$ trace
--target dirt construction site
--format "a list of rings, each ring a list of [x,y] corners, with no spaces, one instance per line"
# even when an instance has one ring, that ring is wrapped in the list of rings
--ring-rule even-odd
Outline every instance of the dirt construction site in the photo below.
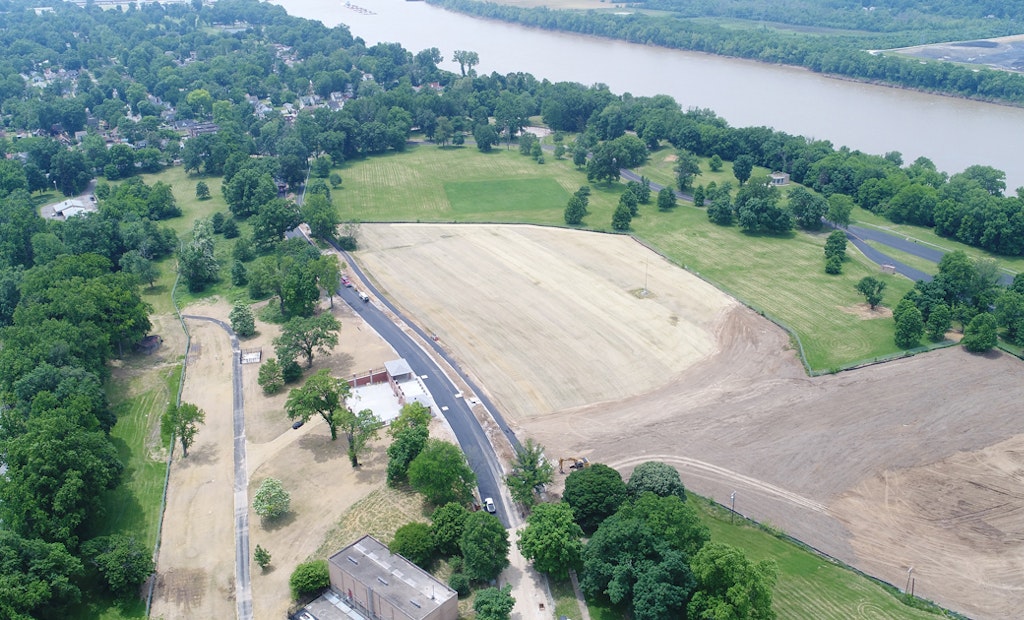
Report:
[[[546,447],[549,457],[576,455],[612,465],[626,475],[640,461],[661,460],[677,466],[687,487],[726,504],[734,490],[736,512],[771,525],[868,573],[903,588],[912,566],[916,594],[975,618],[1016,618],[1024,604],[1024,420],[1019,413],[1024,391],[1024,362],[996,351],[979,357],[957,347],[814,379],[805,374],[783,330],[627,237],[522,226],[363,225],[359,261],[382,292],[442,343],[491,396],[521,440],[531,436]]]

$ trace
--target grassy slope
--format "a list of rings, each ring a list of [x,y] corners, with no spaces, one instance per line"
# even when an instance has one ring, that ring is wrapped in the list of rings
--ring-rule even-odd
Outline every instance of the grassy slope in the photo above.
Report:
[[[827,276],[823,270],[824,234],[795,233],[785,237],[744,236],[736,227],[724,228],[709,224],[703,210],[681,204],[673,213],[661,213],[652,205],[644,205],[633,227],[637,235],[670,258],[798,331],[812,369],[824,370],[897,352],[890,322],[886,320],[865,321],[840,309],[864,302],[853,286],[865,275],[879,275],[876,266],[858,256],[852,256],[840,277]],[[567,192],[574,191],[587,180],[569,161],[551,158],[542,166],[514,151],[497,150],[484,156],[471,147],[441,149],[431,146],[415,146],[406,152],[351,163],[343,172],[344,188],[332,194],[342,218],[366,221],[418,221],[449,222],[512,221],[564,226],[563,213],[566,198],[553,191],[536,193],[545,200],[525,199],[520,210],[495,206],[489,195],[510,184],[534,188],[552,187],[550,179]],[[624,184],[593,185],[586,228],[608,231],[612,214]],[[641,171],[659,184],[671,182],[671,151],[662,148]],[[903,278],[884,276],[888,284],[886,303],[894,304],[912,284]],[[720,173],[707,172],[698,178],[701,183],[732,178],[727,164]],[[483,188],[484,199],[474,206],[461,190],[467,187]]]

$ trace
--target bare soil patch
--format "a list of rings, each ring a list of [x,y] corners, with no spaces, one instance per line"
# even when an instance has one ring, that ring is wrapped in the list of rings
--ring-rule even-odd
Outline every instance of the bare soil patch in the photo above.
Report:
[[[892,318],[892,309],[879,305],[872,309],[868,303],[864,303],[851,306],[838,308],[846,313],[851,314],[865,320]]]
[[[901,587],[912,565],[917,594],[977,618],[1014,618],[1024,606],[1024,562],[1018,552],[1024,527],[1024,466],[1024,425],[1018,411],[1024,392],[1024,365],[1008,355],[975,356],[954,347],[827,377],[808,378],[789,349],[787,333],[707,285],[630,241],[617,237],[527,227],[363,225],[365,251],[357,254],[390,296],[435,334],[486,387],[521,438],[533,437],[547,447],[549,458],[578,454],[618,467],[626,474],[644,460],[663,460],[678,466],[688,487],[723,502],[736,490],[738,512],[772,524],[821,550]],[[651,298],[632,297],[644,265],[649,264]]]

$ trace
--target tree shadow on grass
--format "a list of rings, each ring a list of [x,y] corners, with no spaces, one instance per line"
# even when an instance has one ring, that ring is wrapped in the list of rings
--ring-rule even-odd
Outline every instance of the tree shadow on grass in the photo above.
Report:
[[[260,518],[260,524],[262,528],[267,531],[276,531],[291,525],[297,520],[297,512],[290,510],[282,516],[269,520]],[[252,549],[256,549],[254,545]]]
[[[309,433],[298,440],[297,444],[302,449],[311,452],[315,462],[322,463],[339,459],[347,460],[347,443],[343,435],[339,434],[338,440],[332,441],[330,437],[329,430],[324,424],[323,430],[316,433]]]

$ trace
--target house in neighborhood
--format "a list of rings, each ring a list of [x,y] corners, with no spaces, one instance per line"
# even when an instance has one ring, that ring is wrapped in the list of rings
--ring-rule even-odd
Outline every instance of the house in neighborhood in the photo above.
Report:
[[[400,555],[392,554],[387,546],[369,534],[333,555],[328,560],[330,590],[305,608],[304,612],[319,620],[348,619],[353,617],[352,612],[370,620],[455,620],[458,616],[458,594],[445,584]]]

